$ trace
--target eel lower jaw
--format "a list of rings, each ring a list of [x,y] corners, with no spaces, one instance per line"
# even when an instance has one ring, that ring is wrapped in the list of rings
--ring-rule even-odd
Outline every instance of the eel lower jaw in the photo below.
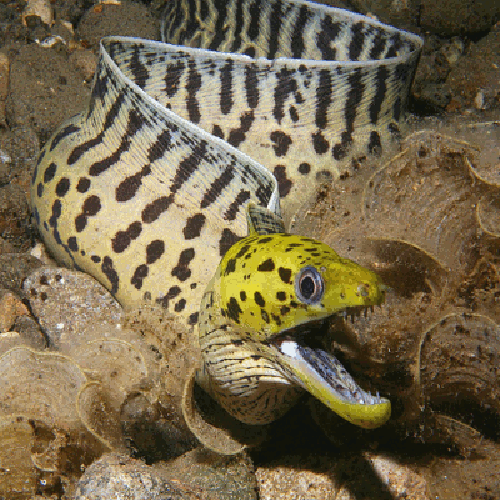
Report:
[[[333,355],[321,350],[303,346],[287,336],[278,336],[270,343],[277,350],[280,361],[293,374],[296,383],[306,390],[344,419],[358,426],[371,429],[381,426],[390,418],[391,410],[391,404],[388,399],[380,397],[378,393],[374,395],[362,390],[338,360]]]

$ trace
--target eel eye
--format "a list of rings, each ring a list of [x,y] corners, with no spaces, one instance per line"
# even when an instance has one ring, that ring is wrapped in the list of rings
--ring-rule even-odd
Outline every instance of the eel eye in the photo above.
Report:
[[[314,304],[318,302],[322,299],[324,291],[324,284],[320,274],[313,266],[307,266],[297,273],[295,280],[295,291],[298,299],[306,304]]]

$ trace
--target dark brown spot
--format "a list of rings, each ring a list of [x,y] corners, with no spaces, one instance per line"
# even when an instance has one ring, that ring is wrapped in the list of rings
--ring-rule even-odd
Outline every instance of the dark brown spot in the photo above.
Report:
[[[191,314],[190,315],[188,319],[188,324],[190,325],[194,325],[198,322],[199,312],[195,312]]]
[[[112,294],[116,294],[119,284],[119,277],[115,269],[114,269],[112,260],[109,256],[105,256],[101,265],[101,269],[110,282],[111,286],[110,290]]]
[[[158,219],[159,216],[168,209],[174,198],[172,194],[168,196],[163,196],[146,205],[141,214],[142,221],[148,224],[153,222]]]
[[[158,260],[163,254],[165,250],[165,244],[163,240],[155,240],[147,245],[146,250],[146,264],[152,264]]]
[[[291,269],[287,268],[280,267],[278,270],[279,275],[282,281],[287,284],[291,284],[290,278],[292,273]]]
[[[289,311],[290,313],[290,308],[287,306],[283,305],[280,309],[280,312],[281,316],[287,315]]]
[[[186,224],[183,230],[185,240],[190,240],[194,238],[199,237],[202,229],[205,223],[206,217],[201,213],[197,213],[187,219]]]
[[[227,141],[233,146],[237,148],[239,147],[241,143],[245,140],[246,134],[250,129],[255,118],[253,109],[252,111],[245,112],[240,118],[240,127],[235,129],[231,129],[228,136]]]
[[[265,307],[266,302],[260,292],[256,291],[254,295],[254,299],[257,305],[258,305],[261,307]]]
[[[242,301],[246,301],[246,292],[244,291],[240,291],[240,297]]]
[[[87,197],[83,205],[82,210],[82,214],[86,216],[95,216],[101,209],[101,204],[100,199],[97,195],[92,195]]]
[[[210,185],[203,195],[202,199],[200,203],[200,208],[206,208],[216,201],[223,191],[230,183],[233,179],[235,174],[235,170],[233,165],[228,165],[214,181]]]
[[[292,139],[285,133],[281,131],[273,131],[270,135],[270,140],[274,143],[273,148],[277,157],[281,157],[286,155],[289,147],[292,143]]]
[[[79,193],[83,193],[87,192],[90,187],[91,183],[90,179],[83,177],[81,177],[76,187],[76,189]]]
[[[212,135],[213,135],[219,138],[224,139],[224,134],[220,126],[218,125],[214,125],[212,131]]]
[[[62,211],[62,207],[60,199],[56,199],[52,205],[52,211],[51,215],[49,219],[49,223],[50,227],[56,228],[57,224],[57,220],[60,216]],[[54,236],[58,237],[58,232],[54,230]],[[60,243],[60,240],[57,242]]]
[[[59,180],[59,181],[56,186],[55,192],[58,197],[62,197],[65,196],[68,191],[70,187],[70,181],[68,178],[64,177]]]
[[[68,247],[71,251],[75,252],[78,251],[78,246],[76,237],[72,236],[70,237],[69,237],[67,241]]]
[[[140,187],[142,183],[142,178],[150,174],[151,169],[149,164],[144,166],[141,170],[133,175],[127,177],[120,183],[116,189],[115,194],[115,198],[117,202],[123,202],[131,200],[135,195],[137,191]]]
[[[44,183],[46,183],[52,180],[55,176],[57,168],[57,166],[55,163],[51,162],[49,166],[45,169],[44,174]]]
[[[229,229],[225,228],[222,232],[221,238],[219,242],[219,253],[222,258],[228,250],[238,241],[242,238],[238,236]]]
[[[241,258],[250,247],[250,245],[246,244],[242,246],[235,256],[236,260],[237,259]]]
[[[227,304],[226,311],[227,317],[233,319],[236,323],[240,323],[239,315],[243,312],[242,311],[235,297],[231,297],[228,303]]]
[[[289,193],[293,185],[293,182],[287,178],[286,173],[286,167],[283,165],[277,165],[274,169],[273,173],[278,183],[280,197],[286,197]]]
[[[317,154],[323,154],[327,152],[329,148],[329,143],[323,136],[321,132],[319,132],[312,134],[312,136],[314,149]]]
[[[148,274],[148,266],[145,264],[140,264],[135,270],[134,274],[131,279],[131,283],[136,289],[140,290],[143,284],[143,280]]]
[[[234,199],[235,200],[231,203],[223,216],[223,219],[228,221],[235,220],[237,213],[242,205],[246,201],[250,198],[250,192],[246,190],[242,189]]]
[[[140,234],[142,230],[142,226],[140,221],[136,221],[131,223],[128,228],[124,231],[118,231],[112,240],[112,248],[114,252],[119,253],[123,252],[130,245],[131,241],[136,239]]]
[[[180,281],[184,281],[191,276],[191,271],[188,266],[191,261],[195,256],[195,252],[194,248],[187,248],[182,251],[179,257],[179,260],[175,267],[171,270],[171,275],[177,277]]]
[[[184,310],[186,304],[186,300],[185,299],[181,299],[175,304],[174,309],[175,312],[180,312]]]
[[[168,290],[167,294],[160,298],[157,298],[155,302],[160,305],[161,305],[162,308],[168,309],[170,300],[174,298],[180,294],[182,289],[178,286],[173,286]]]
[[[224,270],[224,276],[226,276],[233,272],[235,272],[236,264],[236,259],[234,258],[228,260],[226,266]]]
[[[276,296],[277,300],[283,301],[286,300],[286,293],[284,291],[280,291],[276,293]]]
[[[258,266],[257,270],[263,272],[269,272],[274,270],[275,269],[275,265],[273,259],[269,258],[263,262]]]
[[[303,174],[301,175],[306,175],[310,173],[311,167],[309,163],[301,163],[298,168],[299,173]]]

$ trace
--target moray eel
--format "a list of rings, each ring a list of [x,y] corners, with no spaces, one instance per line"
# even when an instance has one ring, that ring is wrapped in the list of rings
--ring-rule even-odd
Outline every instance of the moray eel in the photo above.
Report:
[[[309,238],[285,233],[282,221],[268,210],[249,204],[247,208],[249,235],[231,247],[222,260],[203,297],[200,309],[200,341],[205,364],[197,378],[198,383],[234,417],[247,424],[266,424],[278,418],[291,407],[304,388],[341,416],[352,423],[367,428],[379,427],[390,417],[391,407],[389,400],[364,392],[354,381],[334,356],[324,351],[307,347],[303,326],[347,310],[351,312],[381,304],[385,298],[385,287],[375,273],[341,257],[327,245]]]
[[[347,11],[299,0],[168,0],[162,18],[162,36],[166,43],[123,37],[108,37],[103,40],[88,108],[61,125],[41,151],[32,179],[31,201],[34,220],[49,251],[59,263],[89,273],[106,286],[124,307],[151,302],[172,312],[192,332],[200,326],[200,341],[205,364],[197,379],[233,416],[254,424],[276,419],[305,388],[352,422],[369,427],[382,423],[390,414],[389,402],[362,392],[330,354],[309,349],[302,341],[303,326],[350,307],[365,307],[382,302],[383,287],[374,274],[341,258],[319,242],[284,233],[280,206],[288,220],[303,203],[309,201],[320,183],[336,181],[342,174],[355,174],[367,155],[378,155],[403,133],[406,102],[422,44],[422,38]]]

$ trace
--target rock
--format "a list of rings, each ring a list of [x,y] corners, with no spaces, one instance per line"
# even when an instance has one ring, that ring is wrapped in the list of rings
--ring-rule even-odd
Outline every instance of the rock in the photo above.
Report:
[[[168,477],[185,486],[204,492],[208,498],[213,498],[219,500],[256,500],[256,485],[253,464],[247,455],[243,453],[233,457],[225,457],[207,451],[201,448],[197,448],[172,461],[165,463],[161,468]],[[160,467],[160,463],[155,466]]]
[[[21,296],[22,294],[22,287],[21,285],[26,276],[41,266],[41,262],[38,259],[27,254],[12,253],[8,253],[0,256],[0,285],[1,287]]]
[[[7,102],[7,114],[11,126],[23,126],[32,128],[43,137],[49,132],[52,133],[61,122],[80,111],[84,106],[90,94],[90,90],[83,81],[80,72],[69,63],[64,49],[53,48],[49,49],[36,45],[28,45],[18,48],[11,61],[10,93]]]
[[[29,311],[19,298],[10,292],[2,293],[0,289],[0,333],[8,332],[16,320],[20,316],[29,316]]]
[[[69,60],[82,74],[85,81],[90,82],[94,75],[97,65],[97,60],[95,54],[90,50],[76,50],[70,55]]]
[[[24,190],[17,184],[11,183],[0,188],[0,236],[5,239],[11,242],[14,247],[19,250],[26,250],[29,245],[29,241],[27,237],[27,229],[30,211]]]
[[[465,108],[491,109],[499,106],[500,96],[500,27],[490,32],[487,36],[471,45],[466,56],[461,58],[456,65],[452,67],[447,82],[453,89],[453,93],[463,99]]]
[[[77,485],[74,497],[75,500],[99,500],[109,498],[132,498],[136,500],[151,500],[161,498],[167,500],[182,500],[199,498],[194,490],[190,492],[179,489],[178,485],[165,479],[154,469],[141,461],[132,459],[128,456],[115,453],[105,455],[87,468]]]
[[[77,29],[77,33],[81,39],[86,41],[91,47],[97,50],[99,46],[99,41],[102,37],[112,35],[131,36],[148,39],[159,39],[159,21],[152,16],[150,11],[146,6],[136,2],[122,1],[121,3],[113,4],[100,4],[93,7],[88,10],[83,17]]]
[[[138,460],[116,453],[105,454],[88,468],[76,486],[75,500],[92,500],[123,497],[138,500],[161,499],[176,500],[202,499],[209,500],[256,500],[256,487],[252,464],[244,454],[230,459],[207,453],[198,449],[187,453],[175,460],[149,466]]]
[[[64,352],[68,352],[79,344],[100,337],[114,337],[119,336],[123,314],[120,306],[106,289],[89,275],[63,268],[43,268],[34,272],[24,281],[23,288],[33,311],[47,335],[50,345]]]
[[[50,1],[48,0],[28,0],[28,1],[22,15],[22,21],[25,26],[27,25],[27,18],[32,16],[39,17],[42,22],[48,26],[51,26],[53,22],[53,13]]]
[[[0,126],[6,126],[6,114],[5,103],[8,95],[9,89],[10,62],[9,58],[6,53],[0,52]]]
[[[4,417],[0,419],[0,440],[1,444],[0,451],[1,474],[0,475],[0,498],[10,498],[18,500],[25,499],[27,500],[34,497],[36,485],[36,470],[32,460],[32,449],[35,442],[34,431],[27,418],[19,417]]]
[[[12,326],[13,330],[19,334],[20,343],[36,350],[43,350],[46,346],[46,339],[38,324],[34,318],[31,316],[18,316]]]
[[[500,3],[496,0],[477,0],[473,3],[466,0],[452,0],[444,2],[438,2],[430,0],[353,0],[350,6],[363,13],[375,15],[382,22],[415,31],[420,30],[438,33],[448,36],[467,34],[480,33],[490,29],[500,14]]]
[[[372,499],[389,498],[386,491],[389,490],[391,500],[431,500],[425,479],[404,465],[391,458],[365,453],[359,456],[342,455],[338,456],[311,456],[307,457],[297,456],[285,457],[277,463],[258,468],[256,474],[261,500],[312,498],[316,500],[327,500],[333,498],[341,500]]]
[[[80,367],[70,359],[59,354],[46,352],[40,352],[22,346],[13,348],[0,356],[0,417],[23,415],[29,418],[42,421],[51,427],[56,427],[69,431],[80,431],[82,427],[81,421],[76,403],[79,391],[87,381],[86,375]]]

